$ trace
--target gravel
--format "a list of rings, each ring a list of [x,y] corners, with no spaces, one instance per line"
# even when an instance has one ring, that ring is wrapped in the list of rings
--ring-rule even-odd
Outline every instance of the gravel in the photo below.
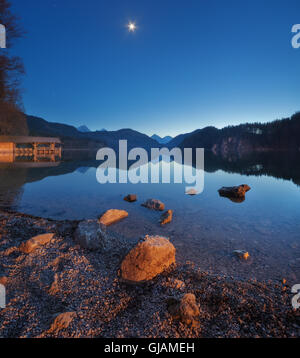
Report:
[[[6,287],[7,301],[6,308],[0,310],[0,338],[28,337],[97,337],[116,338],[147,337],[151,338],[252,337],[300,337],[300,309],[296,310],[292,308],[291,301],[293,295],[289,284],[275,281],[259,282],[255,280],[243,280],[223,275],[214,275],[203,271],[190,262],[174,265],[167,271],[148,282],[137,285],[130,285],[122,281],[119,270],[122,260],[137,241],[134,237],[130,242],[120,235],[113,232],[113,227],[106,232],[114,243],[113,249],[108,252],[104,250],[89,251],[76,243],[73,237],[79,221],[55,221],[38,218],[18,213],[0,212],[0,276],[7,277]],[[195,295],[200,314],[197,325],[189,325],[173,318],[168,311],[168,302],[181,296],[186,293],[190,293]],[[47,244],[28,254],[19,251],[20,244],[34,236],[44,233],[55,233],[53,239]],[[55,327],[55,319],[64,312],[68,322]]]

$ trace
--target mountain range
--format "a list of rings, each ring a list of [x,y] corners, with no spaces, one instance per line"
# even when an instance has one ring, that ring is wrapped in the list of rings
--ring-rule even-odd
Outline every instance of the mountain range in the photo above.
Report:
[[[166,144],[170,142],[173,138],[170,136],[161,137],[158,135],[154,134],[150,137],[155,140],[159,143],[162,144]]]
[[[16,114],[12,111],[8,116],[7,112],[0,111],[0,135],[16,135],[49,136],[61,138],[65,148],[94,149],[105,146],[117,149],[119,144],[119,140],[124,139],[128,140],[128,149],[135,147],[142,147],[148,150],[156,147],[166,146],[169,148],[177,147],[184,148],[204,148],[216,154],[220,154],[225,156],[231,153],[244,153],[254,151],[295,150],[300,151],[300,112],[294,114],[291,117],[266,123],[247,123],[235,126],[230,126],[220,129],[213,127],[206,127],[189,133],[181,134],[173,138],[169,136],[162,138],[156,134],[151,137],[129,128],[112,131],[100,130],[102,131],[90,131],[85,125],[78,128],[65,124],[49,122],[41,118],[33,116]]]

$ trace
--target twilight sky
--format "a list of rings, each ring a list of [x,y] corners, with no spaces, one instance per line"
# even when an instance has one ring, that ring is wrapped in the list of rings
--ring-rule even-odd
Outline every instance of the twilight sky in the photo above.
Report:
[[[20,18],[27,35],[16,44],[14,52],[23,58],[27,74],[23,81],[25,109],[28,114],[37,115],[49,121],[66,123],[78,126],[84,124],[93,130],[104,128],[111,130],[122,128],[132,128],[148,134],[174,135],[210,125],[219,127],[250,121],[266,121],[289,116],[300,109],[300,49],[295,49],[291,46],[292,26],[300,23],[300,0],[84,0],[11,0],[14,11]],[[138,29],[134,32],[129,32],[125,25],[134,20]]]

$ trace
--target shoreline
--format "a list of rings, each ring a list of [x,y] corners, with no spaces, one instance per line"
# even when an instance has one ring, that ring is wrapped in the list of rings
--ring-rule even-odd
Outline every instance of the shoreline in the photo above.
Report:
[[[293,310],[291,303],[292,296],[290,285],[273,281],[261,282],[251,279],[237,279],[232,276],[216,275],[202,271],[191,262],[176,264],[150,281],[134,285],[125,283],[119,276],[120,265],[124,257],[138,240],[129,241],[111,229],[107,229],[107,235],[113,243],[113,249],[109,251],[90,251],[81,247],[75,242],[73,236],[79,220],[51,220],[11,211],[0,211],[0,277],[6,277],[7,304],[5,309],[0,310],[0,338],[29,337],[101,337],[105,338],[138,337],[160,338],[235,337],[300,337],[300,310]],[[186,293],[194,294],[200,310],[199,323],[195,328],[173,318],[168,311],[168,299],[177,298]],[[55,234],[48,244],[35,250],[29,254],[25,254],[18,249],[21,243],[37,235],[51,232]],[[70,313],[70,322],[66,328],[55,325],[56,315]]]

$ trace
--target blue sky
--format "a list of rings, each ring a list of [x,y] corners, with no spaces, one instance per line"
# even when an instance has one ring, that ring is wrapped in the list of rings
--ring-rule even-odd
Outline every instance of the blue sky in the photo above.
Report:
[[[300,23],[300,0],[250,0],[113,0],[11,0],[14,12],[18,15],[27,34],[15,46],[14,52],[23,58],[27,72],[23,82],[25,110],[29,114],[36,115],[53,122],[61,122],[77,126],[84,124],[94,130],[104,128],[111,130],[129,127],[148,134],[174,135],[210,125],[219,127],[251,121],[266,121],[289,116],[300,109],[300,50],[291,47],[292,25]],[[129,33],[125,25],[130,21],[136,21],[137,32]]]

